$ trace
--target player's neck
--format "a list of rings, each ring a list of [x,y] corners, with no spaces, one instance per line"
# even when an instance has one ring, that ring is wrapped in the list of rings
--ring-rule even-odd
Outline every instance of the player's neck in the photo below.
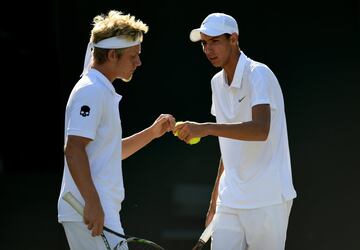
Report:
[[[230,57],[228,62],[223,68],[226,74],[227,80],[228,85],[231,85],[233,78],[235,74],[235,72],[241,52],[240,50],[236,50]]]
[[[93,68],[100,72],[111,82],[113,82],[116,78],[116,77],[113,73],[111,69],[105,64],[107,63],[102,64],[98,64],[94,63],[95,64],[91,67]]]

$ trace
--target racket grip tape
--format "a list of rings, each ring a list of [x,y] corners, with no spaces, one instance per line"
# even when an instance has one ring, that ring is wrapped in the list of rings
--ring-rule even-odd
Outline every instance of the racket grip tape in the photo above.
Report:
[[[215,220],[212,220],[208,226],[206,228],[200,237],[199,241],[201,241],[205,244],[209,239],[213,232],[213,221]]]
[[[81,215],[83,215],[84,211],[84,207],[83,206],[80,202],[71,192],[68,192],[64,194],[62,198],[67,202]]]

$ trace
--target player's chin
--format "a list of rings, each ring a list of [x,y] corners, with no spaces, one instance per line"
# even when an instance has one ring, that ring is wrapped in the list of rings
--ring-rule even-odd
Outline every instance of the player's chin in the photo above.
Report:
[[[215,67],[221,67],[222,65],[219,61],[214,59],[212,60],[209,59],[210,63]]]
[[[132,76],[132,74],[127,77],[120,77],[120,79],[124,82],[130,82],[132,79],[133,74]]]

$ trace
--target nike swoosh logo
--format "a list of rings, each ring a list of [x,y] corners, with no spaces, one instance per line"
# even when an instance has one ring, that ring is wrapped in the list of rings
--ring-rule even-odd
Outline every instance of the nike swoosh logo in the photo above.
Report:
[[[240,103],[246,96],[243,97],[237,101]]]

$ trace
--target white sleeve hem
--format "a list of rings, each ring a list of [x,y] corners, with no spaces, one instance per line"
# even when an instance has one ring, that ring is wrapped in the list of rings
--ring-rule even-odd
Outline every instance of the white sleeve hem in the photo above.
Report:
[[[80,136],[91,139],[92,140],[96,139],[95,138],[95,133],[91,131],[87,131],[76,129],[68,129],[67,131],[67,135],[73,135]]]

